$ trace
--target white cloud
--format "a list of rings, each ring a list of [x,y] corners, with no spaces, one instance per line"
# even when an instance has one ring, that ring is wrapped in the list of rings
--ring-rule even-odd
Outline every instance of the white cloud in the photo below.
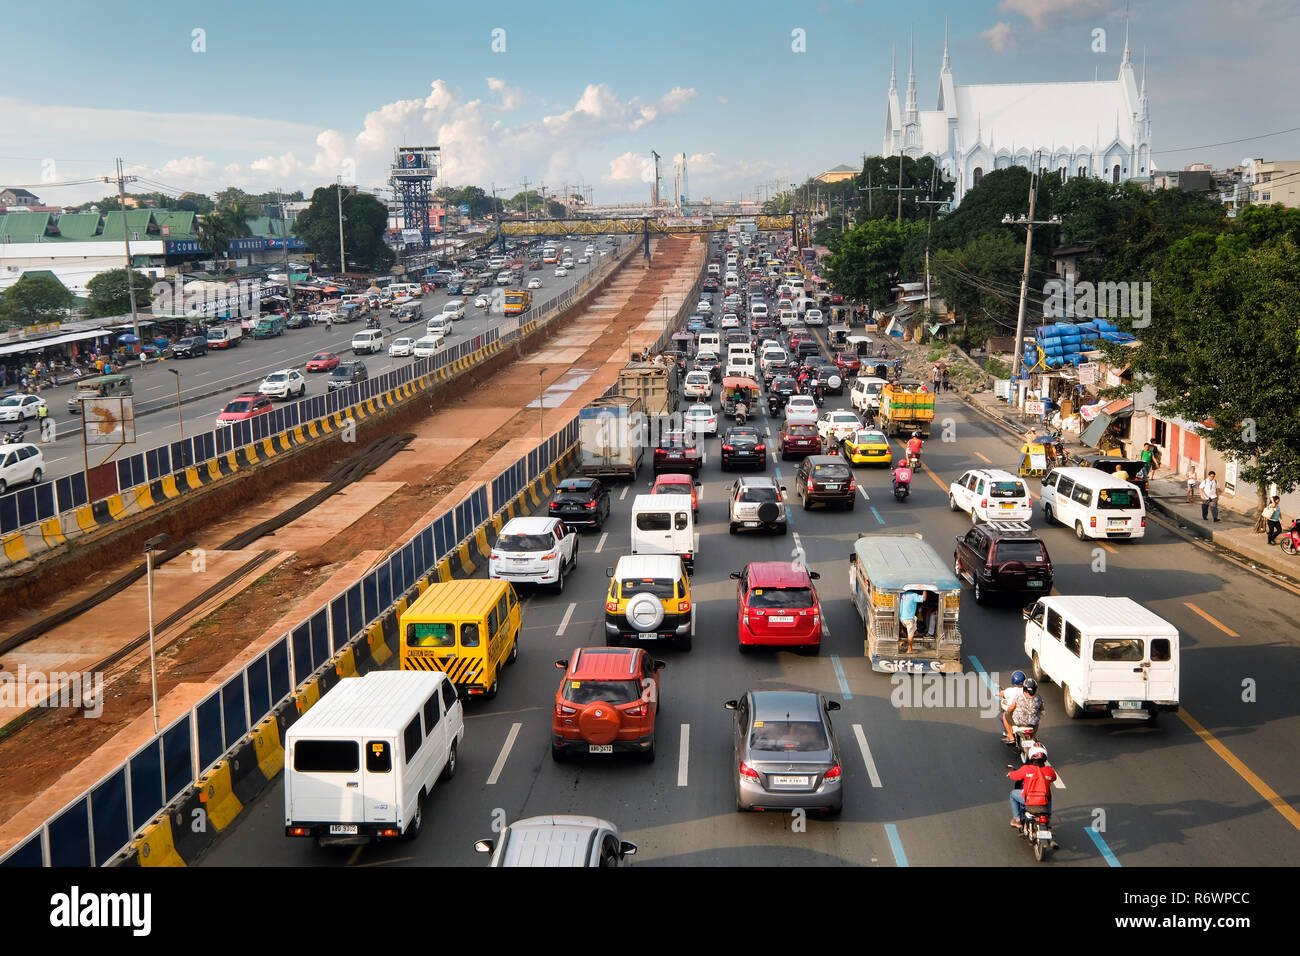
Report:
[[[1017,13],[1029,20],[1036,30],[1041,30],[1050,25],[1051,21],[1059,17],[1070,19],[1077,19],[1088,16],[1101,16],[1111,5],[1110,0],[1002,0],[997,9],[1003,13]],[[996,30],[1004,25],[1000,23],[992,29]]]
[[[991,28],[981,33],[981,37],[988,41],[994,52],[1001,53],[1016,45],[1016,41],[1011,25],[1001,20]]]
[[[525,94],[523,90],[517,87],[510,86],[505,80],[493,77],[487,77],[487,84],[490,90],[500,96],[501,102],[500,108],[503,113],[515,110],[524,102]]]
[[[652,162],[648,156],[629,151],[615,158],[609,162],[609,172],[601,177],[603,181],[612,183],[616,182],[627,183],[640,181],[646,166]]]

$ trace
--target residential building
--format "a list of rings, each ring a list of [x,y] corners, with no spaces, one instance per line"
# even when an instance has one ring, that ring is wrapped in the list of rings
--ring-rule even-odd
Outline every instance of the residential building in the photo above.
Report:
[[[0,207],[40,206],[40,199],[24,188],[11,187],[11,188],[0,189]]]
[[[831,184],[851,179],[859,174],[861,170],[844,164],[840,164],[825,172],[817,176],[816,180],[827,184]]]
[[[1253,175],[1250,190],[1250,202],[1259,205],[1280,204],[1292,209],[1300,205],[1300,161],[1280,161],[1266,162],[1261,159],[1255,159],[1252,164]]]

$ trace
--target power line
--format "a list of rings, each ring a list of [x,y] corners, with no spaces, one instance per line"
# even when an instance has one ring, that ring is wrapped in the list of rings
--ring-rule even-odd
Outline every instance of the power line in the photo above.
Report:
[[[1265,134],[1198,146],[1153,150],[1153,152],[1161,154],[1199,150],[1247,142],[1300,131],[1300,127],[1297,127]]]

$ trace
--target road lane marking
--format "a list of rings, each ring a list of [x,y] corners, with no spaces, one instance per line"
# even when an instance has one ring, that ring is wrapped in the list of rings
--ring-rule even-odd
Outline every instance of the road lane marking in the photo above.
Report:
[[[599,553],[602,551],[609,534],[608,532],[603,532],[596,546],[593,551],[593,553]]]
[[[514,744],[522,727],[522,723],[514,722],[511,727],[504,744],[491,773],[487,781],[487,785],[496,785]]]
[[[832,654],[830,658],[841,690],[841,693],[845,700],[851,700],[853,696],[850,689],[838,655]]]
[[[854,723],[853,727],[854,733],[864,760],[873,788],[883,788],[882,783],[868,744],[862,725]]]
[[[1180,708],[1178,715],[1189,728],[1195,733],[1262,797],[1268,802],[1296,829],[1300,831],[1300,813],[1282,798],[1211,733],[1185,710]]]
[[[628,491],[629,486],[625,485],[622,490],[620,494],[619,499],[621,501],[625,499]]]
[[[885,824],[884,826],[895,860],[897,866],[902,867],[908,867],[909,864],[898,833],[896,826],[892,824]]]
[[[879,524],[883,526],[886,522],[873,505],[871,508],[872,512]]]
[[[1097,541],[1098,545],[1108,552],[1112,554],[1119,554],[1118,550],[1102,541]]]
[[[869,496],[863,484],[858,484],[858,490],[864,500],[869,502],[870,500]]]
[[[1103,856],[1110,867],[1115,868],[1122,867],[1122,865],[1114,853],[1110,849],[1101,835],[1094,827],[1089,827],[1084,829]]]
[[[566,630],[576,606],[576,602],[571,602],[568,606],[558,627],[555,633],[557,637],[563,636]]]
[[[680,788],[688,786],[688,774],[690,727],[690,723],[682,723],[681,727],[677,784]]]
[[[977,451],[973,452],[973,454],[987,464],[992,464],[991,460],[982,454]]]
[[[1203,610],[1193,603],[1189,602],[1184,602],[1186,607],[1190,609],[1212,624],[1227,635],[1236,638],[1242,636],[1228,627],[1214,617]]]

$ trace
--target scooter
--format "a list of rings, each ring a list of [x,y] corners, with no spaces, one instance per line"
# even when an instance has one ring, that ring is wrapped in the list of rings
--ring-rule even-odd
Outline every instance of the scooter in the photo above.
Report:
[[[769,417],[775,418],[778,417],[783,406],[780,395],[776,394],[770,394],[767,401]]]
[[[22,442],[28,427],[24,424],[12,429],[6,430],[0,438],[0,444],[12,444]]]
[[[1027,806],[1021,819],[1020,836],[1030,844],[1036,860],[1041,862],[1048,853],[1057,846],[1053,840],[1050,821],[1051,813],[1044,808],[1031,808]],[[1015,789],[1021,789],[1021,781],[1015,781]],[[1014,766],[1008,765],[1007,770],[1014,770]]]
[[[824,390],[820,385],[813,388],[812,392],[815,403],[818,407],[822,407],[824,403]]]
[[[907,454],[908,467],[914,471],[920,468],[921,464],[921,459],[920,455],[909,451]]]
[[[1279,541],[1280,546],[1284,553],[1291,555],[1296,555],[1300,550],[1300,519],[1295,519],[1290,529],[1284,532]]]
[[[1037,728],[1024,726],[1012,725],[1012,731],[1013,741],[1005,742],[1006,746],[1015,748],[1020,758],[1022,764],[1028,761],[1028,752],[1032,747],[1040,745],[1037,735]]]
[[[904,501],[908,496],[910,492],[910,480],[906,481],[895,479],[894,484],[893,493],[896,500],[900,502]]]

